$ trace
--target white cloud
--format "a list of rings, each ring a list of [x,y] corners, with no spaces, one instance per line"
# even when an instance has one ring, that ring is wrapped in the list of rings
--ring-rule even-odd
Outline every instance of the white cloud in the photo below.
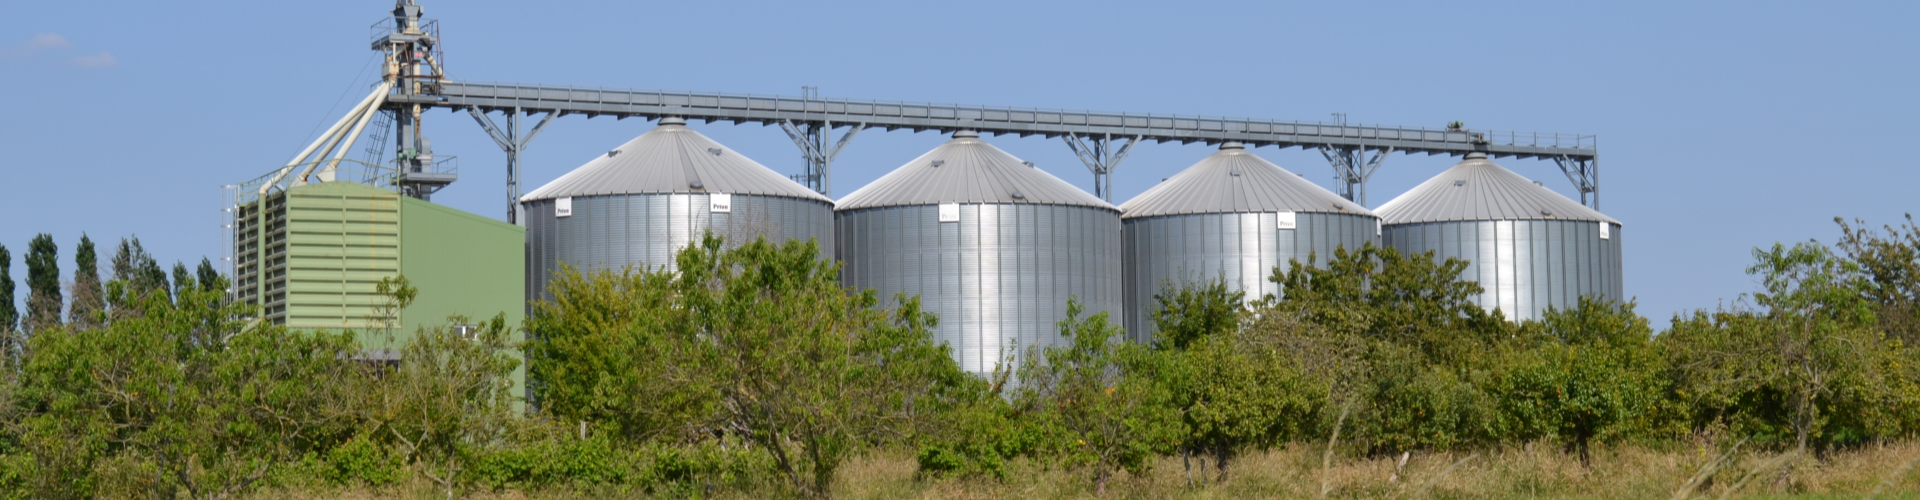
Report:
[[[24,48],[32,49],[51,48],[61,48],[70,47],[72,44],[62,36],[56,33],[44,33],[36,35],[24,45]]]
[[[96,55],[77,57],[71,60],[71,64],[77,67],[86,68],[109,68],[117,66],[119,64],[116,58],[109,53],[104,51]]]
[[[42,33],[36,35],[26,42],[16,45],[0,47],[0,58],[29,57],[41,51],[71,47],[71,43],[61,35],[54,33]]]

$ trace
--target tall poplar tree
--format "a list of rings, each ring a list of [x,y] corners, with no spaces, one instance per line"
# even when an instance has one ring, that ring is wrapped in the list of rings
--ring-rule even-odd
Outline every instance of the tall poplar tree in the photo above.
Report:
[[[73,276],[73,294],[68,321],[77,329],[91,329],[103,325],[105,304],[104,292],[99,275],[97,257],[94,244],[84,233],[76,249],[75,259],[76,267]]]
[[[49,234],[41,233],[30,241],[26,261],[28,268],[28,297],[25,330],[31,333],[60,324],[63,301],[57,258],[57,246]]]
[[[4,245],[0,245],[0,334],[10,338],[18,324],[19,314],[15,306],[15,283],[10,275],[11,261],[11,255]]]

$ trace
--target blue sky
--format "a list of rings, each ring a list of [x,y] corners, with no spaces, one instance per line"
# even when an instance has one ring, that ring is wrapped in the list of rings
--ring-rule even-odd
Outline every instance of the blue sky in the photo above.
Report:
[[[1756,287],[1743,272],[1753,247],[1779,241],[1834,240],[1836,216],[1887,224],[1916,209],[1920,135],[1920,3],[1626,2],[1536,3],[1228,2],[521,2],[428,0],[425,12],[442,23],[449,76],[469,80],[792,95],[811,84],[830,97],[1314,120],[1345,112],[1352,122],[1438,127],[1457,119],[1479,129],[1599,134],[1605,212],[1625,223],[1626,290],[1659,325],[1677,311],[1713,306]],[[221,185],[250,179],[286,161],[365,93],[373,81],[366,29],[392,7],[390,0],[327,2],[8,2],[0,11],[0,145],[0,241],[15,253],[13,276],[24,284],[23,248],[35,233],[50,232],[62,246],[63,274],[71,274],[71,251],[83,230],[102,244],[134,233],[165,263],[221,256]],[[438,154],[460,156],[462,178],[434,201],[502,218],[503,154],[466,115],[435,111],[424,126]],[[652,127],[642,120],[558,118],[523,156],[528,191]],[[868,131],[835,164],[835,194],[845,194],[940,143],[938,134]],[[1117,202],[1211,153],[1204,145],[1147,144],[1137,148],[1116,173]],[[798,151],[775,127],[694,124],[696,129],[785,174],[800,170]],[[1370,184],[1370,205],[1377,206],[1455,162],[1454,158],[1394,155]],[[989,141],[1089,190],[1092,178],[1059,140],[1005,138]],[[1333,172],[1315,152],[1261,148],[1254,152],[1330,187]],[[1505,166],[1572,196],[1572,187],[1549,161],[1507,160]]]

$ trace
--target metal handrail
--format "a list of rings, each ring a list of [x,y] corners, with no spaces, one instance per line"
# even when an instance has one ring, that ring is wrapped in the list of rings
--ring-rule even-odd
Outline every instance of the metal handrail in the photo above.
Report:
[[[827,104],[957,109],[1045,114],[1051,113],[1163,120],[1216,121],[1338,128],[1338,134],[1316,134],[1361,137],[1368,131],[1409,131],[1476,134],[1493,144],[1516,146],[1538,146],[1587,149],[1595,147],[1597,136],[1593,134],[1544,133],[1538,132],[1388,126],[1353,123],[1330,123],[1319,121],[1286,121],[1245,117],[1118,112],[1006,106],[967,105],[952,103],[800,97],[772,94],[677,91],[646,89],[542,85],[536,86],[513,82],[456,81],[445,85],[483,85],[514,90],[516,100],[520,90],[565,90],[567,95],[560,98],[537,97],[542,100],[579,102],[571,96],[577,92],[644,94],[667,96],[713,98],[719,101],[706,108],[750,110],[770,108],[754,105],[754,99],[821,104],[820,106],[803,105],[800,109],[788,110],[776,105],[769,109],[777,111],[813,112],[828,113]],[[888,114],[905,117],[925,116],[931,113],[901,113]],[[745,104],[731,105],[725,99],[737,99]]]

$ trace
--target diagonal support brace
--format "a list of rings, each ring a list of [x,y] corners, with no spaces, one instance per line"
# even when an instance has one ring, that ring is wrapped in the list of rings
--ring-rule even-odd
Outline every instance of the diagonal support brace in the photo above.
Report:
[[[468,111],[479,124],[507,155],[507,186],[508,206],[506,219],[508,223],[521,224],[519,199],[521,195],[519,184],[520,168],[518,164],[518,156],[558,113],[548,111],[537,124],[523,136],[520,135],[520,116],[523,112],[521,108],[514,108],[506,114],[507,125],[504,129],[497,127],[491,119],[478,109],[470,107]]]
[[[1112,145],[1113,139],[1112,133],[1084,138],[1075,133],[1069,133],[1062,137],[1069,147],[1094,175],[1095,187],[1094,192],[1095,196],[1112,203],[1112,183],[1111,174],[1127,156],[1134,145],[1140,142],[1142,136],[1122,137],[1120,145],[1116,148]],[[1092,140],[1090,145],[1086,140]]]
[[[823,195],[831,197],[831,163],[837,156],[866,126],[864,122],[854,125],[829,147],[831,135],[835,125],[832,121],[809,122],[796,122],[792,120],[782,120],[779,124],[783,130],[801,151],[806,165],[803,173],[792,177],[807,187]]]
[[[1565,155],[1551,157],[1580,193],[1582,204],[1594,209],[1599,210],[1599,186],[1598,161],[1597,156],[1584,158],[1579,158]]]
[[[1366,207],[1366,184],[1384,161],[1385,157],[1396,151],[1394,147],[1376,150],[1372,156],[1367,158],[1365,147],[1322,145],[1318,148],[1335,170],[1337,195]]]

